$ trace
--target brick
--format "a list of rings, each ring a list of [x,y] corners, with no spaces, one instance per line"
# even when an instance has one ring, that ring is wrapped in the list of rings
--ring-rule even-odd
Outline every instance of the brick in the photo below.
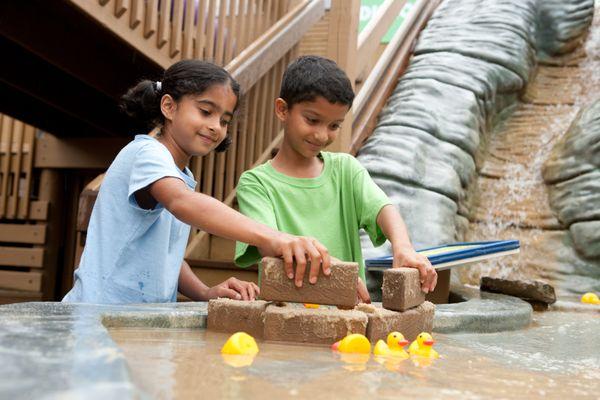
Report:
[[[414,341],[420,332],[431,332],[433,325],[433,320],[435,308],[434,304],[429,302],[424,302],[416,307],[402,312],[398,312],[385,309],[378,305],[372,304],[360,304],[354,309],[363,312],[368,316],[368,322],[366,336],[370,339],[371,343],[376,343],[376,341],[381,339],[385,341],[389,332],[396,331],[402,333],[407,340]]]
[[[317,309],[306,308],[298,304],[288,304],[284,305],[270,304],[265,311],[264,330],[264,336],[265,340],[305,343],[323,344],[330,345],[352,333],[365,334],[368,319],[365,313],[353,310],[340,310],[336,308],[322,306]]]
[[[223,298],[209,300],[208,306],[207,329],[219,332],[231,333],[243,331],[257,338],[263,338],[263,327],[264,311],[269,303],[262,300],[246,301]]]
[[[321,270],[316,284],[312,284],[308,282],[309,265],[307,267],[302,287],[296,287],[294,281],[286,276],[282,259],[264,257],[262,263],[260,285],[261,299],[272,301],[307,303],[342,306],[350,309],[356,305],[357,294],[356,290],[358,277],[358,264],[339,262],[331,265],[331,276],[324,276]]]
[[[382,295],[382,299],[383,307],[389,310],[402,311],[418,306],[425,301],[425,293],[422,293],[418,269],[412,268],[390,268],[385,271],[383,276]]]

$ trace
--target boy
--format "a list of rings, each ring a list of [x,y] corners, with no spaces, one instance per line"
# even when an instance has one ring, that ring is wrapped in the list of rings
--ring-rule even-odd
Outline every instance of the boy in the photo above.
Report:
[[[348,77],[333,61],[317,56],[304,56],[293,62],[284,73],[280,95],[275,101],[275,113],[283,125],[284,137],[280,148],[274,159],[242,174],[237,189],[237,199],[242,213],[269,226],[291,234],[315,237],[327,247],[331,256],[342,260],[360,263],[358,298],[368,303],[369,297],[365,284],[364,265],[359,237],[359,228],[365,229],[374,245],[379,246],[389,239],[393,250],[393,267],[414,267],[420,270],[422,290],[426,293],[434,289],[438,276],[427,258],[415,252],[411,244],[402,218],[383,191],[373,182],[365,168],[352,156],[342,153],[331,153],[322,151],[335,140],[345,116],[352,104],[354,93]],[[236,249],[236,263],[242,267],[252,265],[268,254],[264,250],[238,242]],[[306,265],[297,264],[296,273],[288,269],[288,277],[295,280],[296,286],[301,287]],[[315,284],[320,266],[317,262],[309,271],[309,282]]]

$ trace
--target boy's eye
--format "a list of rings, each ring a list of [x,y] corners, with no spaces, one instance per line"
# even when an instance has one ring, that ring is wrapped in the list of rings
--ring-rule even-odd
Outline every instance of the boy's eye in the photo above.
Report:
[[[230,126],[228,125],[232,122],[229,120],[221,120],[221,124],[223,127]]]
[[[330,127],[331,130],[337,130],[342,126],[339,124],[332,124]]]
[[[200,109],[201,113],[206,116],[210,116],[211,115],[211,111],[204,109]]]
[[[314,118],[306,117],[305,118],[309,124],[314,124],[318,123],[318,120]]]

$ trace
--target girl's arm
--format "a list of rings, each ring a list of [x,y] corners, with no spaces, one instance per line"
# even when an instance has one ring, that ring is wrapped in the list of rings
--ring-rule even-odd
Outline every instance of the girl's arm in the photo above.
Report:
[[[325,275],[330,275],[330,259],[327,249],[314,238],[296,236],[277,231],[263,224],[258,223],[236,211],[212,197],[189,190],[183,181],[177,178],[166,177],[155,182],[148,187],[148,192],[153,199],[161,204],[179,220],[215,235],[230,239],[248,243],[264,250],[270,254],[282,256],[288,276],[293,273],[293,262],[296,261],[297,269],[305,270],[308,255],[311,265],[321,265]]]
[[[251,282],[242,281],[232,277],[228,279],[220,284],[213,287],[209,287],[202,282],[193,272],[187,262],[183,261],[179,276],[179,292],[194,301],[205,301],[220,297],[225,297],[240,300],[254,300],[260,291],[257,285]]]
[[[377,223],[386,237],[392,243],[393,261],[393,268],[404,267],[411,267],[419,269],[422,289],[426,293],[433,291],[437,282],[437,272],[426,257],[416,252],[411,244],[406,226],[400,214],[393,205],[388,204],[381,209],[377,218]]]

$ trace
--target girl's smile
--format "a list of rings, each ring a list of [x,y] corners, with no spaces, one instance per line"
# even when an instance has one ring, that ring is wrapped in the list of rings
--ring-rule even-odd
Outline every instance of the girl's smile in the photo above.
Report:
[[[178,166],[183,167],[188,164],[189,160],[192,156],[204,156],[212,151],[224,140],[237,103],[237,98],[229,84],[218,84],[210,87],[198,95],[185,95],[176,102],[168,95],[164,96],[161,104],[161,108],[165,119],[165,125],[160,140],[171,152]]]

